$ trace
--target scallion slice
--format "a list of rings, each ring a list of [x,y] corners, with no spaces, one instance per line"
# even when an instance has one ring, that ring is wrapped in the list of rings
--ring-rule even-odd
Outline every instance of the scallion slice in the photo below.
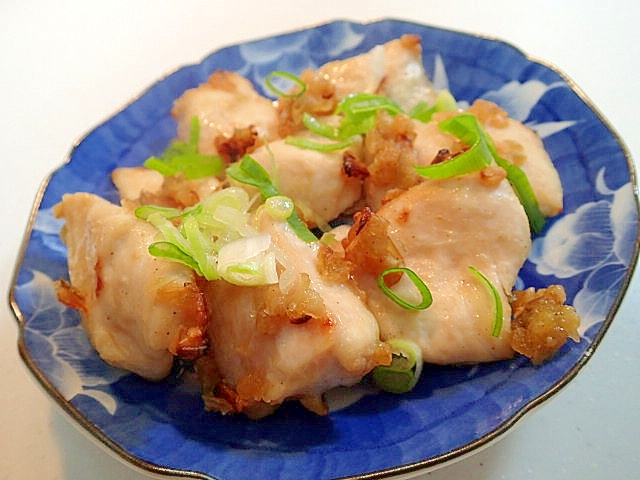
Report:
[[[263,233],[250,237],[238,239],[223,246],[218,253],[218,272],[222,278],[233,284],[251,286],[277,283],[278,279],[274,252],[269,251],[271,244],[271,238],[269,234]]]
[[[265,200],[265,208],[268,214],[273,218],[280,220],[286,220],[294,211],[294,202],[288,197],[281,195],[276,195],[270,197]]]
[[[148,250],[150,254],[156,257],[172,260],[183,264],[193,269],[199,275],[204,276],[201,271],[199,266],[192,256],[181,250],[176,244],[166,241],[159,241],[161,242],[156,242],[149,245]]]
[[[137,208],[134,213],[139,218],[146,220],[153,214],[159,214],[163,217],[169,219],[176,219],[190,214],[199,213],[202,211],[202,206],[198,205],[192,208],[181,210],[177,208],[156,206],[157,205],[144,205]]]
[[[393,101],[389,98],[373,94],[363,93],[349,95],[341,100],[333,114],[342,115],[339,138],[344,139],[357,135],[365,134],[371,130],[375,124],[375,117],[379,111],[384,110],[394,116],[404,111]]]
[[[347,148],[352,145],[353,141],[351,140],[346,140],[338,142],[334,142],[330,143],[326,142],[319,142],[305,138],[290,136],[285,137],[285,143],[300,148],[326,152],[341,150]]]
[[[502,158],[496,154],[495,159],[496,163],[506,171],[508,180],[512,186],[522,205],[528,218],[532,233],[539,234],[543,230],[547,219],[541,211],[537,200],[528,178],[522,169],[507,160]]]
[[[390,365],[386,366],[377,366],[372,373],[372,380],[381,389],[391,393],[400,394],[406,393],[412,390],[418,382],[423,368],[422,352],[419,346],[411,341],[403,339],[393,339],[387,342],[390,346],[392,351],[392,361]]]
[[[271,237],[267,234],[260,234],[250,223],[251,218],[249,211],[253,204],[253,200],[243,188],[229,187],[213,193],[195,206],[184,210],[152,206],[143,206],[136,209],[136,216],[149,222],[157,228],[162,238],[149,246],[148,250],[152,255],[181,263],[191,268],[199,275],[209,280],[215,280],[221,278],[238,285],[263,285],[278,282],[275,254],[271,249]]]
[[[498,337],[502,329],[503,319],[503,308],[501,299],[499,293],[494,285],[478,270],[472,266],[468,266],[469,270],[488,288],[492,296],[494,303],[494,319],[491,334],[494,337]]]
[[[404,112],[392,99],[378,95],[365,93],[350,94],[340,101],[333,114],[341,116],[340,125],[336,126],[322,122],[306,112],[303,116],[303,123],[308,130],[324,138],[339,141],[330,144],[295,138],[288,138],[287,142],[303,148],[325,151],[344,149],[351,145],[353,136],[365,134],[375,126],[375,116],[380,110],[384,110],[393,115]]]
[[[287,72],[278,70],[270,73],[265,79],[265,84],[268,89],[278,97],[297,97],[303,94],[307,90],[307,85],[297,76]],[[284,79],[284,80],[292,83],[299,88],[293,92],[287,92],[277,87],[274,83],[274,79]]]
[[[273,184],[266,170],[256,161],[252,157],[245,155],[241,160],[232,164],[226,171],[228,176],[239,182],[256,187],[265,199],[281,194]],[[310,231],[306,225],[294,210],[287,219],[287,222],[295,233],[305,242],[312,242],[317,241],[317,237]]]
[[[410,117],[425,123],[430,121],[435,112],[449,111],[453,112],[457,110],[457,104],[455,99],[451,93],[447,90],[443,90],[438,93],[434,106],[430,106],[425,102],[420,102],[413,107],[409,112]]]
[[[359,93],[355,94],[351,94],[344,98],[338,105],[335,111],[336,114],[343,114],[346,118],[355,119],[375,115],[379,110],[384,110],[393,115],[403,112],[402,108],[390,98],[374,94],[364,93]]]
[[[409,310],[422,310],[428,308],[432,302],[432,296],[427,286],[417,274],[411,269],[404,267],[393,267],[385,270],[378,276],[377,283],[380,289],[392,300],[397,304],[402,307]],[[399,295],[386,285],[385,278],[388,274],[401,273],[406,274],[418,291],[421,297],[421,301],[417,304],[413,304],[401,297]]]
[[[206,155],[198,152],[199,132],[199,122],[198,117],[192,117],[191,122],[190,136],[189,141],[185,142],[175,139],[159,157],[151,156],[144,162],[144,166],[157,171],[165,176],[169,176],[181,173],[188,179],[197,179],[216,175],[222,172],[223,168],[223,162],[221,157],[214,155]]]
[[[340,137],[341,133],[339,127],[323,122],[319,120],[315,117],[307,112],[305,112],[302,119],[303,125],[310,131],[318,135],[329,139],[336,140],[340,140],[343,138]]]
[[[307,129],[319,136],[336,141],[336,143],[326,143],[291,137],[286,139],[287,143],[303,148],[321,151],[331,151],[346,148],[352,144],[353,137],[367,133],[374,127],[376,114],[383,109],[393,116],[404,112],[400,106],[388,97],[367,93],[358,93],[349,95],[340,101],[333,114],[341,117],[340,124],[336,126],[321,121],[309,113],[303,113],[302,122]],[[431,107],[422,101],[412,111],[411,116],[426,122],[435,111],[449,110],[456,107],[455,101],[449,92],[443,91],[438,96],[435,105]]]
[[[448,178],[478,171],[494,163],[506,170],[507,177],[522,205],[528,218],[531,230],[535,234],[540,233],[544,227],[546,220],[540,209],[534,192],[526,175],[522,169],[498,155],[492,140],[484,130],[476,117],[471,114],[463,113],[439,123],[439,128],[443,131],[451,134],[471,147],[447,161],[426,166],[415,166],[417,173],[429,178]]]
[[[443,131],[451,134],[471,147],[467,150],[447,161],[426,166],[415,166],[416,171],[421,175],[430,178],[448,178],[478,171],[492,164],[493,156],[488,138],[476,117],[470,114],[461,114],[439,123],[439,128]]]

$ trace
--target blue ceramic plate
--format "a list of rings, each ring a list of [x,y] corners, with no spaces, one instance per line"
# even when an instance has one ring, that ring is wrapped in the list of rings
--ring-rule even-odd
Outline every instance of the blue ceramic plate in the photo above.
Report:
[[[502,42],[395,20],[386,20],[365,25],[341,21],[219,50],[197,65],[185,66],[153,85],[129,106],[89,133],[72,151],[69,162],[53,173],[38,196],[15,275],[10,301],[21,326],[19,348],[28,367],[61,406],[95,437],[133,464],[158,473],[178,473],[192,477],[231,480],[250,478],[290,479],[375,478],[427,469],[464,455],[500,436],[528,411],[550,397],[573,378],[594,351],[612,321],[627,286],[638,255],[638,202],[631,160],[617,136],[580,91],[564,75]],[[562,283],[583,321],[581,343],[569,342],[551,361],[537,368],[522,359],[468,367],[427,367],[416,390],[406,396],[371,395],[321,418],[295,405],[286,405],[271,417],[257,423],[238,416],[223,417],[203,410],[198,392],[181,382],[150,383],[107,366],[96,356],[79,324],[79,315],[56,301],[52,281],[66,276],[66,251],[59,238],[60,224],[52,216],[51,208],[65,192],[89,191],[115,201],[117,196],[108,174],[114,167],[138,165],[149,156],[161,152],[175,134],[175,124],[169,113],[173,102],[184,90],[202,83],[216,68],[237,71],[262,89],[264,77],[273,70],[296,72],[359,53],[408,32],[423,38],[424,65],[438,88],[449,88],[462,106],[480,97],[494,101],[541,134],[565,187],[565,213],[549,223],[543,234],[535,239],[531,256],[521,272],[518,287]]]

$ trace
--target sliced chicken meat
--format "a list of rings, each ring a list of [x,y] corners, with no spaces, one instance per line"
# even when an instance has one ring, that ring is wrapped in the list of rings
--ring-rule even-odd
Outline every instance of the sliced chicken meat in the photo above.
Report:
[[[367,304],[379,321],[383,340],[394,338],[408,338],[420,344],[426,362],[445,364],[491,361],[511,357],[513,352],[509,344],[510,310],[508,299],[518,273],[528,254],[531,242],[527,216],[507,180],[485,179],[482,172],[445,180],[427,180],[411,188],[386,203],[376,214],[389,224],[385,232],[397,252],[395,262],[412,270],[422,279],[431,291],[433,302],[427,310],[414,311],[403,308],[394,303],[376,284],[376,275],[365,264],[357,280],[367,295]],[[503,307],[503,328],[498,338],[491,335],[495,314],[491,291],[468,268],[473,266],[490,281],[500,294]],[[411,296],[411,283],[399,282],[396,287],[404,295]]]
[[[129,211],[90,193],[67,194],[55,208],[55,215],[66,220],[61,235],[68,249],[68,263],[70,282],[61,282],[58,294],[63,302],[81,312],[83,324],[93,345],[101,357],[111,365],[131,371],[151,380],[159,380],[170,374],[175,356],[192,359],[203,353],[206,346],[205,332],[207,320],[204,298],[193,271],[179,264],[151,256],[148,251],[148,245],[156,239],[157,231],[151,224],[137,218]]]
[[[178,122],[178,138],[186,142],[190,137],[192,117],[198,117],[200,126],[199,152],[205,154],[223,154],[232,160],[246,152],[262,141],[277,138],[278,126],[277,114],[272,102],[258,93],[247,79],[235,73],[226,71],[216,71],[209,78],[207,82],[195,88],[187,90],[175,103],[172,113]]]
[[[270,234],[279,259],[284,265],[279,284],[259,287],[243,287],[220,281],[208,283],[206,294],[211,320],[209,331],[211,342],[210,358],[214,363],[216,382],[210,382],[214,393],[204,397],[210,408],[225,411],[241,411],[251,416],[261,416],[289,398],[300,399],[308,408],[324,414],[321,395],[332,387],[353,385],[377,365],[390,362],[390,353],[380,340],[377,321],[360,298],[349,285],[329,282],[319,273],[316,262],[318,243],[304,243],[286,224],[263,216],[261,229]]]
[[[115,169],[110,176],[119,194],[122,206],[133,209],[141,205],[156,205],[182,208],[194,205],[206,198],[216,191],[223,187],[223,183],[217,177],[211,176],[195,179],[187,179],[180,175],[175,175],[166,177],[154,170],[142,167],[123,167]]]
[[[539,136],[532,130],[525,125],[510,118],[504,127],[485,126],[487,132],[493,139],[500,154],[520,167],[525,173],[533,190],[542,212],[547,217],[552,217],[561,213],[563,209],[563,190],[558,172],[554,166]]]
[[[422,61],[422,50],[420,37],[413,35],[405,35],[399,38],[373,48],[369,52],[343,60],[339,60],[327,63],[318,69],[321,76],[328,79],[335,86],[337,98],[341,99],[352,93],[373,93],[388,97],[400,105],[407,112],[421,101],[431,105],[435,102],[435,91],[424,69]]]
[[[270,143],[268,147],[262,147],[252,153],[252,157],[263,166],[277,185],[282,194],[292,198],[309,224],[322,225],[334,219],[354,204],[361,196],[361,183],[358,179],[348,177],[343,170],[343,151],[333,152],[325,152],[309,149],[303,149],[286,143],[282,140],[277,140]]]

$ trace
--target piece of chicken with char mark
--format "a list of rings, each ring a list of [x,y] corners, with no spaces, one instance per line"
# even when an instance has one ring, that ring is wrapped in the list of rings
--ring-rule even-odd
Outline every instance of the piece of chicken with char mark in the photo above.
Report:
[[[298,399],[308,409],[321,414],[327,413],[322,394],[336,386],[349,386],[357,383],[376,366],[390,363],[390,351],[380,340],[378,324],[354,289],[348,284],[328,281],[318,270],[317,261],[318,242],[306,243],[297,237],[287,224],[264,215],[261,220],[261,230],[269,233],[281,263],[279,284],[256,287],[236,286],[221,280],[208,283],[206,294],[211,320],[208,331],[211,341],[210,353],[196,363],[203,387],[203,397],[207,408],[225,413],[241,412],[253,418],[258,418],[269,414],[287,399]]]
[[[346,257],[354,262],[356,279],[367,295],[367,304],[379,322],[383,340],[398,338],[411,339],[420,345],[425,362],[441,364],[475,363],[509,358],[514,354],[509,342],[510,316],[509,296],[519,271],[527,257],[531,244],[528,220],[523,208],[504,175],[487,177],[481,172],[444,180],[427,180],[412,187],[385,203],[375,215],[383,227],[371,232],[361,225],[355,225],[359,230],[345,240]],[[378,287],[376,280],[382,269],[391,266],[408,267],[421,278],[430,290],[434,302],[428,309],[415,311],[403,308],[395,303]],[[476,268],[493,284],[499,293],[503,309],[502,328],[498,337],[491,336],[495,317],[492,293],[468,268]],[[402,297],[411,298],[413,285],[402,281],[395,286]],[[379,248],[385,241],[389,248]]]
[[[436,93],[423,67],[421,40],[418,36],[409,34],[374,47],[369,51],[360,55],[326,63],[315,70],[305,70],[299,76],[307,87],[303,94],[279,98],[277,102],[281,137],[304,129],[302,121],[304,113],[326,119],[332,115],[339,102],[351,94],[375,94],[387,97],[396,102],[404,111],[409,111],[421,101],[433,106],[436,98]]]
[[[313,226],[324,226],[352,207],[361,197],[362,185],[359,179],[346,176],[343,167],[343,159],[345,155],[358,155],[357,151],[349,151],[343,150],[326,152],[309,149],[304,149],[288,144],[282,140],[276,140],[267,147],[260,147],[251,156],[268,171],[277,184],[280,193],[293,199],[306,223]]]
[[[192,270],[180,264],[151,256],[147,247],[156,239],[157,231],[151,224],[137,218],[132,212],[90,193],[66,194],[54,210],[57,217],[66,220],[61,236],[68,249],[69,282],[58,282],[58,295],[61,301],[81,313],[83,325],[95,349],[107,363],[133,372],[147,379],[157,381],[167,376],[171,371],[175,357],[192,360],[205,353],[207,316],[204,297],[195,274]]]
[[[193,118],[197,117],[199,121],[199,136],[198,149],[199,153],[210,155],[219,154],[229,162],[236,160],[263,143],[278,138],[278,121],[276,109],[271,101],[258,93],[249,80],[233,72],[219,70],[213,73],[206,82],[195,88],[187,90],[174,104],[172,114],[178,122],[178,138],[185,142],[190,138]]]
[[[414,120],[403,114],[392,117],[386,112],[379,112],[374,127],[365,137],[362,156],[368,173],[364,183],[366,203],[376,210],[381,206],[388,194],[394,194],[398,189],[403,190],[423,180],[415,171],[414,166],[425,166],[452,158],[469,147],[452,135],[439,129],[440,122],[461,113],[470,113],[475,116],[494,143],[498,154],[523,170],[527,177],[543,214],[548,217],[556,216],[563,211],[563,190],[559,175],[538,135],[527,126],[509,117],[507,112],[494,103],[478,99],[465,111],[436,113],[429,122]]]

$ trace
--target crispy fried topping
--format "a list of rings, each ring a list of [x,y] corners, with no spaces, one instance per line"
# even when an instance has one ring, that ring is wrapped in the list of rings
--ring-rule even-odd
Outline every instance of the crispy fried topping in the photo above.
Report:
[[[305,274],[299,274],[294,283],[286,292],[282,292],[279,285],[273,285],[265,287],[265,295],[262,296],[263,304],[256,319],[256,327],[267,334],[277,331],[280,327],[280,322],[285,322],[297,325],[301,325],[313,320],[318,320],[321,325],[331,326],[322,297],[311,287],[309,275]]]
[[[578,328],[581,321],[574,308],[564,304],[566,300],[566,294],[562,285],[553,285],[549,287],[537,290],[530,288],[523,291],[513,291],[511,303],[513,313],[511,345],[513,349],[531,359],[534,364],[539,364],[551,358],[566,342],[569,337],[577,343],[580,339]]]
[[[366,179],[370,175],[366,164],[361,161],[352,151],[346,150],[343,155],[343,170],[347,177],[356,178],[362,180]]]
[[[259,137],[257,129],[253,125],[245,128],[235,129],[232,137],[222,136],[215,137],[214,144],[217,152],[227,164],[237,161],[244,155],[252,152],[263,143]]]
[[[339,101],[335,95],[335,86],[327,79],[323,77],[320,73],[310,70],[306,70],[300,75],[300,79],[306,84],[307,88],[303,94],[295,97],[283,97],[278,100],[279,134],[283,137],[293,134],[303,129],[302,119],[305,112],[315,116],[324,116],[332,114],[337,106]]]
[[[347,236],[342,242],[345,252],[345,258],[353,264],[355,269],[372,273],[377,276],[388,268],[400,266],[402,260],[401,255],[393,243],[388,233],[388,221],[372,212],[370,208],[366,207],[354,215],[354,223]]]
[[[416,135],[412,121],[407,115],[399,114],[393,117],[385,111],[381,111],[377,114],[375,127],[366,134],[364,145],[364,151],[369,175],[366,181],[370,188],[383,188],[406,189],[418,183],[422,179],[415,170],[414,166],[417,162],[413,144]]]

